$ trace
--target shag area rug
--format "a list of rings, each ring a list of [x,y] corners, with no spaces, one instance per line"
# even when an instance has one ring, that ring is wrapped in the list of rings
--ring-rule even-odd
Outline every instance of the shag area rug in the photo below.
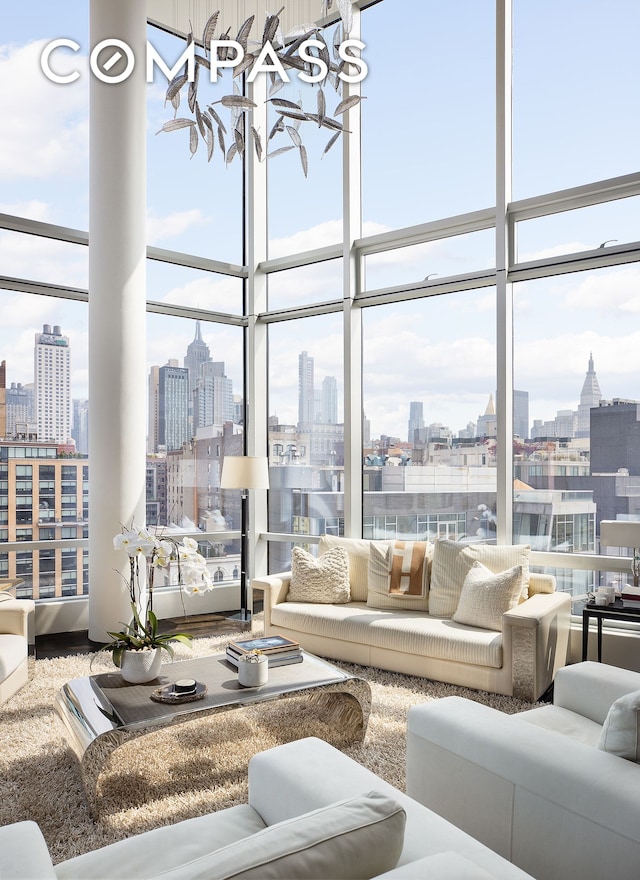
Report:
[[[67,744],[61,723],[53,711],[54,695],[71,678],[114,670],[108,653],[37,660],[34,679],[0,709],[0,778],[3,786],[0,801],[0,825],[28,819],[37,821],[46,839],[54,863],[141,832],[247,801],[247,764],[252,754],[310,734],[327,740],[395,786],[404,790],[406,713],[411,705],[456,693],[511,714],[531,707],[531,703],[370,668],[337,662],[338,666],[370,681],[372,692],[372,710],[364,743],[346,743],[307,702],[293,698],[230,711],[149,734],[124,745],[113,754],[101,778],[101,820],[91,819],[85,800],[77,760]],[[194,639],[192,648],[177,646],[176,659],[223,652],[230,636]]]

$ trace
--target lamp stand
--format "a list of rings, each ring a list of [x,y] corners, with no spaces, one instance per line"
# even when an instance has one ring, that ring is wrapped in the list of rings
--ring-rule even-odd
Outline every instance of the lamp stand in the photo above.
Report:
[[[250,616],[247,607],[247,572],[249,557],[248,513],[248,492],[244,489],[241,493],[241,557],[240,586],[241,620],[249,620]]]

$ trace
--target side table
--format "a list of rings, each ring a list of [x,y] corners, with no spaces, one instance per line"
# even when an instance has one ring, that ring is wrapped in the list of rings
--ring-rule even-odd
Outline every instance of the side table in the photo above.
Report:
[[[587,659],[589,633],[589,622],[591,618],[595,618],[597,622],[597,660],[601,663],[602,651],[602,620],[607,619],[614,619],[633,622],[640,622],[640,603],[625,605],[624,601],[617,598],[613,604],[601,606],[591,602],[587,603],[583,609],[582,630],[582,661]]]

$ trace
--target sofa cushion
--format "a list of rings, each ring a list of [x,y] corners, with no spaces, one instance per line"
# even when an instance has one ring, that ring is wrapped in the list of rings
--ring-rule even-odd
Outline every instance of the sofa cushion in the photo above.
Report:
[[[601,735],[598,744],[598,748],[626,759],[640,763],[640,690],[619,697],[612,705],[604,722]]]
[[[302,548],[294,547],[292,551],[292,568],[287,601],[322,603],[345,603],[350,602],[349,561],[346,551],[342,548],[333,548],[317,559]]]
[[[272,608],[272,625],[277,629],[296,631],[304,648],[304,632],[325,639],[332,639],[430,658],[501,669],[503,663],[502,634],[492,630],[468,627],[447,619],[436,619],[427,614],[413,611],[372,609],[364,603],[352,602],[344,605],[313,605],[309,603],[280,603]]]
[[[348,538],[330,535],[322,535],[319,544],[319,557],[323,555],[330,549],[336,547],[341,547],[346,550],[349,558],[349,576],[351,597],[352,601],[366,602],[368,595],[368,573],[370,546],[371,541],[363,539]],[[378,546],[387,546],[389,542],[383,541],[374,542]]]
[[[494,573],[480,562],[476,560],[465,578],[458,605],[452,619],[458,623],[501,631],[503,614],[518,605],[522,588],[522,566],[518,565],[499,573]]]
[[[371,542],[369,557],[367,606],[374,608],[387,609],[400,608],[408,610],[428,611],[428,587],[432,545],[427,542],[398,542],[380,545],[376,542]],[[395,574],[403,561],[399,553],[405,554],[406,545],[411,545],[406,555],[410,555],[407,561],[413,568],[413,594],[400,592],[395,588],[397,580],[392,569],[393,563],[398,560]]]
[[[528,597],[530,545],[502,545],[478,544],[466,545],[443,539],[435,541],[431,571],[431,579],[429,597],[429,613],[433,616],[444,618],[451,618],[456,610],[465,578],[475,561],[480,561],[495,574],[517,565],[522,565],[522,600]]]
[[[395,866],[402,852],[406,817],[405,810],[394,798],[375,790],[312,811],[267,827],[253,835],[250,841],[238,841],[185,864],[179,868],[159,875],[168,880],[185,877],[195,880],[266,880],[288,877],[298,880],[323,880],[327,878],[371,878]]]

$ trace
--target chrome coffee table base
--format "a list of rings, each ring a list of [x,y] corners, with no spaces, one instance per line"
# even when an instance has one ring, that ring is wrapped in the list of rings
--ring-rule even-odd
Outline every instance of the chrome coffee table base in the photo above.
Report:
[[[221,654],[162,665],[161,676],[147,685],[133,685],[125,682],[118,671],[75,679],[65,684],[56,697],[55,710],[63,725],[70,745],[79,760],[84,788],[92,815],[99,819],[99,778],[112,753],[123,744],[157,730],[221,712],[294,696],[307,697],[310,703],[322,706],[324,718],[332,722],[337,730],[351,741],[362,740],[366,732],[371,706],[371,692],[368,682],[351,675],[312,655],[305,653],[303,662],[269,669],[269,681],[259,688],[243,688],[238,684],[236,671]],[[193,678],[207,685],[208,693],[201,701],[177,704],[157,703],[149,695],[159,687],[176,681],[182,678]]]

